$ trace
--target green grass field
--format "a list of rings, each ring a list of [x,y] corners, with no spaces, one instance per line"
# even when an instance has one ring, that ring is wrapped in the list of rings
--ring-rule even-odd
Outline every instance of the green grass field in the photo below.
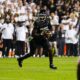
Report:
[[[49,63],[48,58],[32,58],[31,56],[31,58],[24,60],[23,65],[22,69],[21,67],[20,69],[19,66],[18,67],[16,59],[12,58],[11,59],[9,58],[1,58],[0,61],[0,80],[77,80],[76,77],[76,71],[77,67],[78,57],[68,57],[70,58],[66,57],[60,57],[62,58],[56,57],[54,59],[54,64],[59,68],[56,70],[51,70],[48,65],[49,65]]]

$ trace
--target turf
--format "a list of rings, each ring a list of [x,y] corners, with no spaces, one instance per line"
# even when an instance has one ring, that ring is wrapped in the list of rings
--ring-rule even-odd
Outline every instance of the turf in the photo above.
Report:
[[[77,80],[76,77],[76,73],[77,65],[78,57],[68,57],[70,58],[66,57],[60,57],[62,58],[56,57],[54,59],[54,64],[59,68],[56,70],[51,70],[48,65],[49,65],[49,63],[48,58],[32,58],[31,56],[31,58],[24,60],[23,65],[22,69],[21,67],[20,69],[19,66],[18,67],[17,62],[15,58],[10,58],[12,59],[8,58],[1,58],[0,61],[0,80]]]

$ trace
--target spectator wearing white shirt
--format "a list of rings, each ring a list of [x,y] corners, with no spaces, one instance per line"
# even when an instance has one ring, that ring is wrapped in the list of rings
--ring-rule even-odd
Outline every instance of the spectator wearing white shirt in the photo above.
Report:
[[[26,8],[26,6],[23,6],[22,0],[19,0],[18,3],[17,12],[16,10],[17,13],[19,18],[22,19],[23,19],[23,16],[25,19],[26,15],[26,11],[27,13]]]
[[[21,55],[25,54],[25,45],[26,37],[28,33],[28,31],[26,27],[21,20],[19,23],[18,21],[18,25],[17,23],[15,30],[16,34],[16,49],[15,53],[17,56],[21,56]]]
[[[65,31],[69,29],[69,19],[68,21],[67,16],[63,16],[63,18],[61,22],[63,24],[63,28]]]
[[[3,56],[9,57],[7,56],[9,56],[9,52],[13,51],[12,50],[11,47],[12,49],[12,43],[14,31],[14,27],[12,23],[11,24],[11,20],[12,22],[10,14],[6,13],[6,17],[5,15],[6,18],[4,19],[4,23],[1,28],[2,34],[1,38],[3,39]],[[7,51],[6,49],[7,47]]]
[[[55,13],[51,13],[50,20],[51,25],[54,26],[59,25],[59,18],[57,14]]]
[[[77,53],[76,54],[77,50],[77,44],[78,40],[77,36],[77,32],[73,27],[71,24],[69,27],[69,30],[66,31],[65,36],[65,41],[67,48],[66,52],[67,50],[67,55],[70,56],[76,55]],[[74,52],[74,48],[75,46],[75,50]]]
[[[78,19],[74,13],[71,13],[70,16],[69,20],[69,24],[73,26],[74,27],[76,27],[78,20]]]

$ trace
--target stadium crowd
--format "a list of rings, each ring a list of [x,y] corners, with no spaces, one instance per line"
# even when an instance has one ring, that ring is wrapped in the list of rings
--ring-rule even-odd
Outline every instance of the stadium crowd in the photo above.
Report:
[[[0,37],[0,57],[14,57],[16,52],[15,49],[17,44],[19,49],[20,48],[21,51],[23,51],[23,54],[19,54],[17,55],[22,55],[30,52],[30,45],[33,45],[34,48],[34,44],[29,42],[32,41],[33,37],[32,36],[32,32],[34,27],[34,23],[38,17],[37,14],[42,11],[44,11],[47,15],[50,20],[50,23],[52,27],[51,31],[50,29],[51,34],[50,43],[52,47],[53,52],[55,52],[55,56],[79,56],[80,54],[80,1],[78,0],[0,0]],[[44,51],[42,46],[37,46],[34,51],[33,57],[39,57],[44,56],[44,55],[45,51]],[[16,41],[20,41],[24,42],[24,44],[23,46],[22,44],[23,49],[19,47],[21,44],[18,42]],[[20,28],[17,26],[21,24],[19,23],[23,23],[24,26]],[[27,33],[27,37],[25,34]],[[46,57],[47,55],[47,54],[45,55]],[[26,36],[26,40],[25,37]],[[21,22],[18,22],[19,21]]]

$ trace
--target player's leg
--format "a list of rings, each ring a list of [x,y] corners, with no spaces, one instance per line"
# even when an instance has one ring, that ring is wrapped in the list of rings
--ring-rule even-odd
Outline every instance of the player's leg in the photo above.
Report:
[[[58,68],[54,66],[53,61],[53,55],[52,48],[51,47],[48,39],[46,39],[43,41],[44,45],[43,43],[43,48],[45,48],[49,54],[49,65],[51,69],[56,69]]]
[[[51,70],[52,69],[56,69],[58,68],[54,66],[53,61],[53,56],[52,49],[49,48],[48,50],[49,56],[49,61]]]
[[[23,55],[18,58],[17,57],[18,64],[21,68],[22,67],[22,63],[24,59],[31,57],[33,54],[33,50],[34,52],[32,43],[31,41],[30,46],[30,53],[25,54]]]

